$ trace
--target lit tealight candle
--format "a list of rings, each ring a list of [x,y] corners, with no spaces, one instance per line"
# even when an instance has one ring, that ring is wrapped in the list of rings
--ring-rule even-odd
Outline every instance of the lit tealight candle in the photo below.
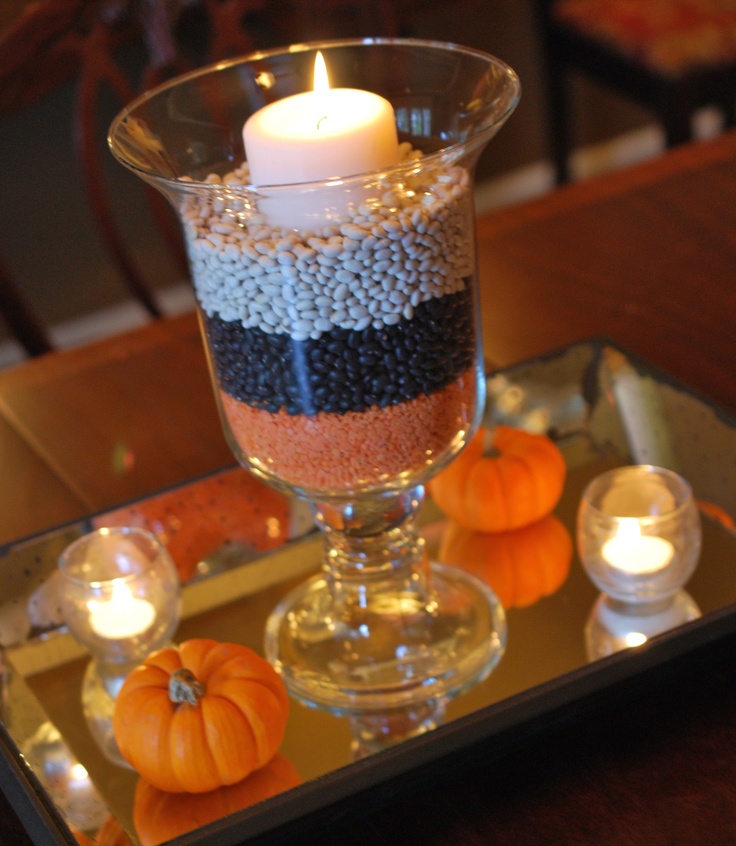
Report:
[[[386,99],[374,93],[358,89],[330,88],[323,56],[318,52],[315,63],[314,90],[279,99],[255,112],[244,124],[243,139],[252,183],[257,186],[279,186],[319,182],[333,178],[345,178],[391,167],[399,161],[399,147],[393,108]],[[288,228],[300,228],[325,222],[344,210],[332,207],[336,201],[336,192],[308,194],[298,204],[292,196],[279,196],[278,192],[265,192],[264,210],[270,225]]]
[[[114,579],[111,597],[106,600],[90,600],[87,604],[90,614],[89,623],[94,632],[103,638],[116,640],[133,637],[141,634],[151,626],[155,617],[155,608],[150,602],[133,596],[122,579]]]
[[[623,518],[620,522],[616,535],[605,543],[602,549],[603,558],[611,565],[621,570],[635,575],[655,573],[663,569],[672,561],[674,554],[674,546],[667,540],[658,536],[642,536],[639,521],[635,518]]]

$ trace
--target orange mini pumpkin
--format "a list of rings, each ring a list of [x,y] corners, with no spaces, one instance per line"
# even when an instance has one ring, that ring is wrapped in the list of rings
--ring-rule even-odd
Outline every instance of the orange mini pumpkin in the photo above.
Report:
[[[559,449],[549,437],[500,424],[492,431],[480,429],[460,454],[429,483],[429,491],[445,514],[465,528],[485,532],[498,532],[516,529],[535,522],[552,511],[560,499],[566,475],[565,461]],[[495,455],[486,455],[487,441],[490,437]]]
[[[151,784],[165,791],[199,793],[238,782],[267,763],[276,752],[284,736],[288,713],[288,697],[283,682],[269,663],[245,646],[206,639],[191,639],[175,647],[162,649],[150,656],[126,678],[117,699],[113,720],[113,730],[121,755]]]
[[[301,779],[292,762],[282,755],[276,754],[269,763],[240,782],[205,793],[196,794],[168,793],[154,787],[140,778],[135,790],[133,817],[135,829],[142,846],[156,846],[202,826],[272,797],[301,783]]]
[[[484,533],[469,530],[451,521],[443,534],[438,555],[439,561],[460,567],[478,577],[491,587],[505,608],[528,606],[558,590],[565,581],[569,573],[573,549],[572,539],[566,527],[556,516],[550,514],[533,524],[510,532]]]

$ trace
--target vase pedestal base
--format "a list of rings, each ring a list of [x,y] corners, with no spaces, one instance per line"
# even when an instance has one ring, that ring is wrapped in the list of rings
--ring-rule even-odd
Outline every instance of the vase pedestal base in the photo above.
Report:
[[[426,584],[420,589],[415,585],[379,579],[359,585],[333,584],[326,575],[317,575],[287,596],[271,615],[266,626],[266,656],[279,671],[290,693],[303,704],[349,718],[360,754],[365,754],[427,730],[442,722],[445,703],[487,677],[503,655],[506,641],[505,613],[491,590],[473,577],[458,569],[434,563],[427,566]]]

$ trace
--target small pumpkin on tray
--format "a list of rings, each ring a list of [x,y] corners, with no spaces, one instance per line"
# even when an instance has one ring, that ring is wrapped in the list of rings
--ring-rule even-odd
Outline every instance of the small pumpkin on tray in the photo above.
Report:
[[[114,735],[122,757],[149,783],[167,792],[203,793],[241,781],[271,760],[282,742],[288,717],[288,696],[283,681],[267,661],[245,646],[198,638],[155,652],[128,675],[117,697],[113,720]]]
[[[474,575],[489,585],[505,608],[528,606],[557,591],[564,583],[570,571],[573,548],[572,538],[564,524],[552,513],[536,522],[513,531],[486,533],[466,529],[453,521],[449,522],[442,536],[438,557],[442,562],[460,567]]]
[[[236,784],[221,787],[209,792],[194,794],[168,793],[154,787],[143,779],[139,780],[135,790],[133,816],[134,826],[142,846],[156,846],[195,829],[267,799],[300,784],[301,779],[293,763],[286,757],[277,753],[266,765]]]
[[[560,449],[549,437],[500,424],[492,430],[481,428],[457,457],[429,483],[428,490],[445,514],[464,528],[484,532],[504,532],[535,523],[554,509],[562,493],[566,476],[566,465]]]

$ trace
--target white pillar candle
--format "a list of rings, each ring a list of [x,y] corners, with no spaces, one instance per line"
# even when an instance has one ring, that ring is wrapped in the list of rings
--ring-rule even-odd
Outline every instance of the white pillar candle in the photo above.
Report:
[[[264,107],[248,118],[243,129],[243,138],[251,183],[259,188],[323,182],[330,179],[345,178],[388,168],[399,162],[399,147],[393,108],[386,99],[374,93],[358,89],[330,88],[323,57],[319,53],[315,62],[315,90],[283,98]],[[296,200],[293,191],[263,190],[262,209],[270,225],[287,228],[311,229],[340,218],[348,204],[365,198],[335,188],[304,191]]]
[[[89,620],[90,626],[95,633],[103,638],[116,640],[133,637],[142,634],[151,626],[155,617],[155,607],[146,600],[134,597],[122,579],[114,579],[112,583],[112,592],[109,599],[101,600],[89,600],[87,604],[90,614]]]
[[[667,540],[660,537],[642,535],[639,521],[635,518],[623,518],[620,522],[616,535],[605,543],[602,549],[603,558],[610,564],[620,570],[634,575],[655,573],[666,567],[671,561],[674,555],[674,546]]]

